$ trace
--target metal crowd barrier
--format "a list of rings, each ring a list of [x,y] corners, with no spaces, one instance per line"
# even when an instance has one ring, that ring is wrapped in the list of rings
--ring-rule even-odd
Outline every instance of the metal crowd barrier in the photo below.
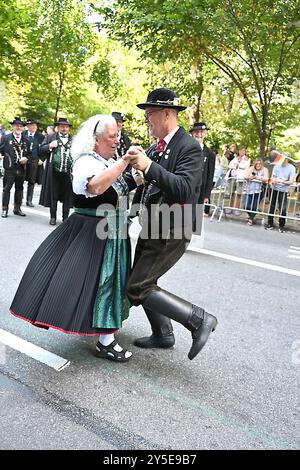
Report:
[[[300,187],[297,183],[290,185],[287,195],[281,201],[276,197],[273,188],[268,184],[264,185],[259,181],[255,180],[243,180],[234,178],[228,178],[220,187],[213,188],[208,206],[212,208],[212,213],[210,217],[211,222],[217,215],[219,222],[223,216],[227,217],[229,215],[238,216],[244,214],[259,216],[262,223],[267,223],[267,217],[271,216],[275,219],[283,218],[292,222],[300,224]],[[260,192],[254,197],[247,193],[247,189],[250,181],[259,183],[260,187]],[[284,215],[284,208],[286,208],[286,214]]]

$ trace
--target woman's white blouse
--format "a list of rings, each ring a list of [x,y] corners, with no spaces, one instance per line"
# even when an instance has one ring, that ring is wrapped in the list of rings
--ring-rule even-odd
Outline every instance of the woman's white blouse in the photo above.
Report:
[[[99,174],[115,163],[115,159],[111,158],[107,160],[101,157],[94,153],[95,156],[89,155],[84,155],[74,162],[72,173],[73,177],[72,182],[73,190],[75,194],[83,195],[88,198],[89,197],[96,197],[96,194],[92,194],[87,191],[87,187],[90,178]]]

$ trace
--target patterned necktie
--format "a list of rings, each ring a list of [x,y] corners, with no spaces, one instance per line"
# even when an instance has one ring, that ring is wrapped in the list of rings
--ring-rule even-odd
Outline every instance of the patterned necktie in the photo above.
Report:
[[[156,153],[157,152],[160,152],[164,150],[166,145],[166,142],[162,139],[161,141],[160,139],[155,148]]]

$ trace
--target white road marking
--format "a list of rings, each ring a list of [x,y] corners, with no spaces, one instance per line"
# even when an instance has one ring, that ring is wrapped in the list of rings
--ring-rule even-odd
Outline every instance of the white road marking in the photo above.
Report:
[[[189,245],[188,250],[202,254],[216,257],[228,260],[253,266],[274,271],[295,276],[300,277],[300,271],[295,270],[257,261],[249,259],[243,258],[238,257],[223,253],[213,251],[199,248]]]
[[[300,255],[300,250],[298,250],[288,249],[288,252],[292,253],[296,253],[296,254]]]
[[[50,216],[48,212],[41,211],[34,209],[26,207],[26,209],[24,206],[24,213],[29,213],[39,215],[41,215],[45,217],[49,218]]]
[[[50,213],[45,211],[34,209],[26,207],[24,207],[24,212],[27,213],[39,215],[41,215],[45,217],[50,218]],[[70,215],[73,211],[71,208],[70,213]]]
[[[289,252],[290,250],[290,249],[299,251],[300,253],[300,247],[294,246],[290,246]]]
[[[300,254],[298,255],[288,255],[288,258],[300,259]]]
[[[30,357],[51,367],[58,371],[60,371],[70,364],[70,361],[67,360],[44,349],[14,335],[0,328],[0,342],[20,352],[25,354]]]

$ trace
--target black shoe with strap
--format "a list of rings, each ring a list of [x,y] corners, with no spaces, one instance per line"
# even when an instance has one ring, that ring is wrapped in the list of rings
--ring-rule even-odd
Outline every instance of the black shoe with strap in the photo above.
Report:
[[[7,218],[8,214],[8,211],[7,210],[3,210],[1,216],[3,218]]]
[[[100,358],[108,359],[117,362],[126,362],[130,360],[132,356],[132,353],[131,355],[126,357],[126,352],[130,352],[122,348],[122,350],[121,351],[117,351],[114,346],[118,345],[118,344],[116,340],[115,340],[107,346],[102,345],[99,341],[97,342],[95,355]]]
[[[56,219],[55,218],[51,218],[49,224],[52,225],[56,225]]]

